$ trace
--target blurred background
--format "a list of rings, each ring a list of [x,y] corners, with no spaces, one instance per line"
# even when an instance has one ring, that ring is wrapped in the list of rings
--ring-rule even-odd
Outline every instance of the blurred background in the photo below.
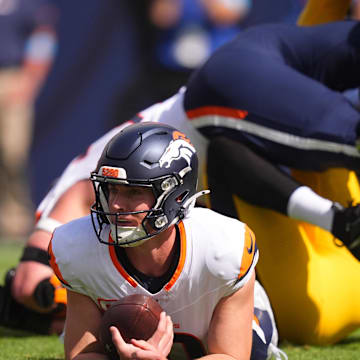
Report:
[[[127,120],[140,110],[173,95],[186,81],[193,69],[201,65],[215,49],[248,27],[258,23],[280,22],[295,23],[307,0],[88,0],[78,1],[54,0],[0,0],[0,186],[0,239],[23,239],[31,230],[34,220],[34,210],[72,158],[84,152],[89,144],[111,128]],[[351,16],[357,17],[355,1]]]

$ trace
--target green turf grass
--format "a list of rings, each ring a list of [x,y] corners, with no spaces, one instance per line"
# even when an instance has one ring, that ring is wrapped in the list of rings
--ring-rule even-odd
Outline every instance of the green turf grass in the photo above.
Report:
[[[324,346],[320,347],[310,346],[296,346],[286,343],[281,343],[281,349],[286,352],[290,360],[355,360],[360,359],[360,329],[359,329],[341,342],[335,345]]]
[[[53,359],[59,360],[64,358],[63,353],[63,346],[58,337],[56,336],[35,336],[31,334],[23,332],[6,329],[0,327],[0,360],[48,360]]]
[[[31,334],[0,327],[0,360],[58,360],[63,359],[63,347],[57,336],[35,336]],[[281,347],[287,354],[290,360],[355,360],[360,359],[360,329],[354,333],[337,345],[320,347],[308,346],[295,346],[288,343],[282,343]],[[15,244],[0,241],[0,283],[3,283],[4,275],[9,268],[16,265],[20,256],[22,251],[22,247],[20,243]]]
[[[6,271],[17,264],[21,256],[23,245],[22,243],[16,242],[5,241],[0,239],[0,284],[4,283],[3,282]]]

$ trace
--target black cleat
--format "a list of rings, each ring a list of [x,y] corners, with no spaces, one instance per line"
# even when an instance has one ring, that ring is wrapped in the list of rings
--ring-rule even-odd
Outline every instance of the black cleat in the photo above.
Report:
[[[360,260],[360,204],[355,205],[347,208],[342,207],[339,203],[334,203],[333,207],[334,211],[334,218],[332,228],[332,234],[341,241],[353,255],[358,260]]]

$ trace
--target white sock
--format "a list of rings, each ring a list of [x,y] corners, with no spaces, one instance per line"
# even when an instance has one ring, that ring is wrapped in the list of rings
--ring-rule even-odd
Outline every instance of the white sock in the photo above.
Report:
[[[333,220],[334,212],[332,208],[333,202],[316,194],[313,190],[306,186],[301,186],[292,193],[289,199],[287,207],[287,212],[288,216],[294,219],[301,220],[318,226],[326,230],[331,231]]]

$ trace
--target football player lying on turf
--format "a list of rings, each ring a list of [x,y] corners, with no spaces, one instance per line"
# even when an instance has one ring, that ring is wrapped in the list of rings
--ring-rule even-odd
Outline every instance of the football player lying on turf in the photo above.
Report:
[[[96,199],[89,215],[56,228],[49,246],[50,265],[67,290],[67,310],[64,341],[66,359],[107,359],[99,342],[100,325],[103,312],[115,301],[132,294],[151,295],[168,315],[161,317],[156,333],[149,341],[125,343],[117,329],[110,329],[120,359],[166,359],[175,341],[183,344],[191,358],[206,357],[207,352],[214,358],[232,357],[238,359],[268,360],[273,354],[278,359],[287,358],[277,347],[277,333],[269,302],[261,286],[255,283],[255,266],[259,256],[254,235],[247,225],[236,219],[226,217],[208,209],[194,207],[195,200],[206,191],[196,192],[198,161],[195,148],[185,134],[168,125],[150,122],[129,126],[113,137],[105,147],[95,170],[91,175]]]
[[[359,247],[356,240],[360,232],[360,227],[357,222],[358,206],[343,207],[324,197],[282,171],[278,164],[310,170],[335,166],[358,169],[359,153],[355,146],[360,118],[359,113],[338,91],[355,86],[359,81],[359,60],[356,42],[357,22],[339,22],[334,24],[305,28],[280,24],[254,27],[242,33],[235,40],[218,50],[194,75],[187,86],[162,104],[157,104],[142,112],[131,121],[157,121],[171,124],[188,134],[198,150],[201,165],[205,161],[207,142],[210,141],[208,167],[210,183],[213,188],[213,205],[222,211],[224,207],[218,196],[224,188],[238,195],[250,203],[275,210],[292,218],[307,221],[333,233],[348,246],[353,255],[358,256]],[[104,144],[100,140],[90,147],[88,154],[72,162],[59,181],[40,206],[39,211],[43,211],[34,234],[29,238],[28,246],[46,250],[51,232],[56,226],[87,213],[88,205],[93,199],[86,179],[88,172],[95,168],[96,160]],[[33,294],[40,280],[48,278],[52,273],[50,268],[35,261],[41,256],[33,253],[34,249],[26,248],[24,257],[17,269],[13,286],[14,297],[20,301],[36,308]],[[218,163],[225,168],[223,174],[217,169]],[[339,44],[335,52],[330,51],[334,43]],[[243,60],[227,62],[237,56]],[[113,135],[119,129],[115,129],[104,137]],[[260,40],[266,38],[266,47]],[[222,175],[219,187],[218,174]],[[290,101],[284,101],[285,95]]]

